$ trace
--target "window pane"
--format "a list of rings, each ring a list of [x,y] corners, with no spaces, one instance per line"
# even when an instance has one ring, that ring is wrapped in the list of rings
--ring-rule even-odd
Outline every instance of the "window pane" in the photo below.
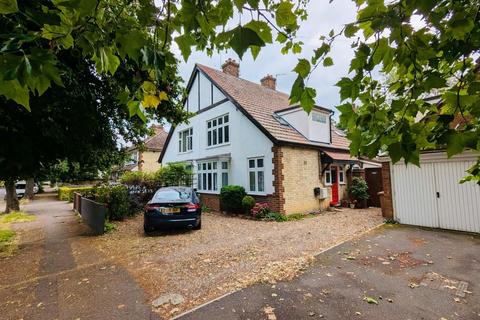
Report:
[[[203,170],[206,170],[207,167],[205,166],[208,164],[204,163],[203,164]]]
[[[219,128],[218,131],[218,142],[219,144],[223,143],[223,128]]]
[[[212,145],[211,132],[212,131],[208,131],[207,136],[207,145],[210,146]]]
[[[203,173],[202,182],[203,186],[203,190],[207,190],[207,174],[205,173]]]
[[[225,144],[227,142],[229,142],[229,126],[227,125],[225,126],[224,127],[224,140]]]
[[[218,121],[218,123],[220,126],[223,122],[223,118],[219,118]]]
[[[330,178],[330,172],[327,171],[326,174],[326,183],[331,183]]]
[[[201,170],[201,165],[199,162],[197,165],[197,169],[200,170]]]
[[[222,186],[227,186],[228,184],[228,174],[227,172],[223,172],[222,175]]]
[[[207,165],[208,170],[211,170],[212,168],[212,163],[210,162],[208,162],[208,167]]]
[[[198,189],[202,189],[201,184],[201,174],[198,174],[197,177],[197,187]]]
[[[211,128],[211,123],[209,120],[207,123],[207,128]]]
[[[262,159],[257,159],[257,167],[262,168],[263,166],[263,164],[264,160]]]
[[[249,162],[249,168],[255,168],[255,160],[254,159],[250,159]]]
[[[230,116],[226,115],[224,117],[224,122],[227,123],[229,122],[229,117]]]
[[[213,190],[217,190],[217,174],[215,171],[213,174]]]
[[[208,185],[207,190],[212,190],[212,173],[208,173],[207,178],[208,176]]]
[[[213,169],[216,170],[217,168],[217,162],[213,162]]]
[[[217,131],[215,128],[213,131],[213,145],[216,145],[217,143]]]
[[[343,182],[344,180],[344,176],[343,171],[339,171],[339,182]]]
[[[224,161],[222,163],[222,169],[227,170],[228,168],[228,162]]]
[[[213,120],[212,126],[214,127],[217,126],[217,120],[215,120],[217,119]]]
[[[258,184],[258,191],[263,192],[264,190],[264,173],[263,171],[259,171],[257,172]]]
[[[250,189],[250,191],[255,191],[255,173],[256,172],[252,171],[250,172],[249,173]]]

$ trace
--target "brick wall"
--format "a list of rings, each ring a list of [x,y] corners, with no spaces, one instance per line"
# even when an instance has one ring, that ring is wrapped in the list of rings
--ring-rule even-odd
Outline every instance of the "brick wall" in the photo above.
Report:
[[[220,196],[216,194],[213,194],[199,193],[200,197],[201,204],[211,209],[216,211],[220,211]]]
[[[273,166],[272,173],[273,177],[273,181],[274,193],[266,197],[273,211],[284,214],[285,210],[284,205],[285,205],[284,190],[285,192],[284,183],[284,167],[283,160],[284,156],[283,152],[283,148],[277,146],[273,146],[272,149],[273,156],[272,160]]]
[[[285,202],[284,209],[286,214],[299,213],[304,213],[312,211],[324,209],[329,206],[330,199],[319,200],[314,194],[314,187],[323,187],[318,150],[304,148],[290,147],[282,147],[283,159],[283,187]]]
[[[382,216],[389,219],[393,218],[393,205],[391,185],[390,166],[390,162],[382,162],[382,181],[383,189],[384,195],[383,193],[382,210]]]

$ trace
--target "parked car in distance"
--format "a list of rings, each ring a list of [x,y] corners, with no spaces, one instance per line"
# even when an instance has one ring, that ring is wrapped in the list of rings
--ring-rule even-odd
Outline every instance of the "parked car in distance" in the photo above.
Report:
[[[17,196],[18,198],[22,198],[25,195],[26,181],[17,181],[15,185]],[[36,183],[34,183],[33,191],[36,195],[38,193],[39,189],[38,184]]]
[[[199,199],[194,189],[189,187],[173,186],[160,188],[146,205],[144,213],[144,227],[145,233],[160,229],[179,228],[188,228],[197,230],[201,229],[201,207]]]

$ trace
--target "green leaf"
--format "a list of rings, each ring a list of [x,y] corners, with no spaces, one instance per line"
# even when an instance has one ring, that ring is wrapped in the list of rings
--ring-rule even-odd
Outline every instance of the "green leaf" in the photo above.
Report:
[[[261,48],[257,46],[250,46],[251,53],[254,60],[256,60],[256,59],[258,56],[260,52]]]
[[[19,9],[18,8],[17,1],[15,0],[0,0],[0,14],[8,14],[18,12]]]
[[[424,83],[424,87],[427,92],[434,88],[441,88],[446,86],[446,79],[442,77],[439,73],[432,73],[432,74],[428,76]]]
[[[359,28],[352,23],[347,25],[346,26],[344,31],[344,35],[348,38],[353,37],[355,35]]]
[[[230,41],[230,45],[232,49],[236,52],[241,59],[250,46],[254,46],[263,47],[265,43],[259,36],[256,32],[251,29],[239,26],[232,30],[232,37]]]
[[[310,113],[313,108],[315,104],[315,100],[314,99],[316,95],[316,93],[315,89],[309,87],[305,87],[303,92],[302,93],[300,103],[301,107],[308,113]]]
[[[295,24],[296,22],[296,17],[292,11],[293,7],[292,3],[288,1],[282,1],[278,6],[275,13],[276,18],[276,22],[278,26],[283,27]]]
[[[328,67],[333,65],[334,64],[332,58],[330,57],[326,57],[323,62],[323,66]]]
[[[311,68],[310,63],[307,59],[299,59],[299,61],[296,66],[293,70],[303,78],[306,78],[310,72]]]
[[[259,37],[266,43],[272,43],[272,34],[270,26],[265,22],[264,21],[260,21],[252,20],[243,27],[248,28],[256,32]]]
[[[6,96],[4,98],[10,99],[23,106],[30,112],[29,97],[29,91],[27,86],[22,86],[16,79],[14,80],[4,81],[0,80],[0,95]]]
[[[113,53],[112,48],[108,47],[100,47],[96,52],[92,59],[95,62],[97,71],[100,73],[111,72],[109,73],[113,75],[120,64],[120,59]]]
[[[132,117],[137,114],[137,109],[138,111],[140,102],[138,101],[129,101],[127,104],[127,105],[129,112],[130,117]]]
[[[191,47],[194,43],[194,41],[190,34],[185,34],[183,35],[175,38],[175,41],[179,47],[180,50],[185,62],[186,62],[191,54]]]
[[[395,142],[397,143],[390,144],[388,147],[388,153],[393,163],[395,163],[399,161],[402,157],[403,155],[402,148],[402,144],[399,142]]]
[[[127,32],[123,32],[117,33],[116,42],[120,57],[123,59],[127,56],[131,58],[136,61],[137,61],[141,53],[141,49],[147,44],[145,38],[145,36],[140,30],[134,29]]]
[[[289,99],[290,100],[290,104],[294,104],[300,101],[301,99],[302,93],[304,89],[304,82],[303,77],[302,77],[299,75],[293,84],[292,87]]]
[[[235,5],[240,12],[242,12],[243,7],[246,3],[246,0],[234,0]]]

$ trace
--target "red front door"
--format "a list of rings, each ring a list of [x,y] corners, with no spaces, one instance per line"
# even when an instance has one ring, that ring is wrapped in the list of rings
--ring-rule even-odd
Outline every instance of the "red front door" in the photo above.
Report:
[[[335,206],[338,205],[339,201],[338,184],[338,173],[337,175],[338,170],[336,166],[331,166],[331,181],[332,187],[331,185],[332,191],[332,199],[331,204]]]

